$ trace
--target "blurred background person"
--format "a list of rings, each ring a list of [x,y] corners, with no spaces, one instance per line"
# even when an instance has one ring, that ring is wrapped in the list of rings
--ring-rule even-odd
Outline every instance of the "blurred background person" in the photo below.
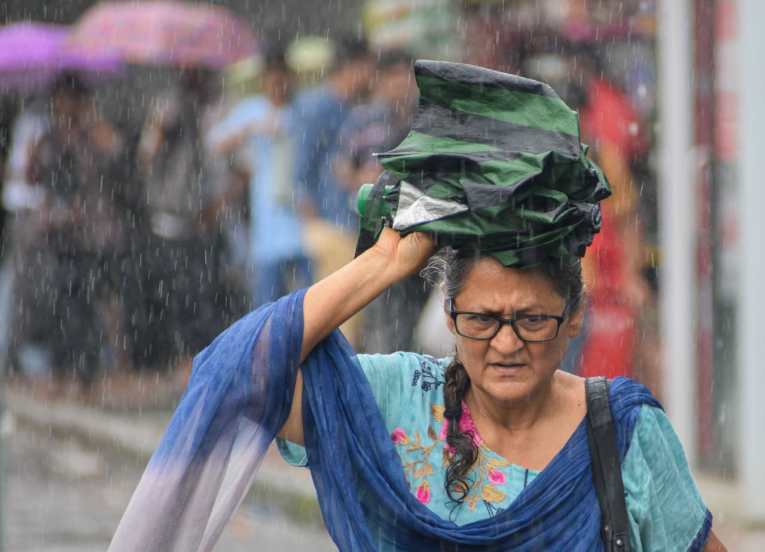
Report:
[[[27,180],[29,176],[29,164],[33,148],[49,127],[49,112],[47,99],[43,94],[29,99],[13,120],[8,137],[7,152],[5,164],[2,200],[4,209],[11,213],[31,207],[36,207],[41,199],[38,189],[33,187]]]
[[[412,68],[414,59],[404,50],[392,49],[380,53],[368,100],[354,107],[340,129],[336,154],[333,160],[333,168],[338,184],[343,187],[351,198],[355,197],[360,186],[365,183],[375,183],[382,171],[382,167],[374,155],[394,148],[408,134],[415,109],[418,93]],[[414,328],[427,296],[424,282],[417,274],[398,283],[387,290],[364,310],[364,318],[359,347],[368,352],[379,352],[395,350],[408,350],[415,346],[413,342]]]
[[[588,290],[589,307],[584,331],[570,352],[566,362],[567,368],[583,375],[634,376],[634,363],[639,348],[638,337],[640,311],[650,298],[650,290],[642,272],[645,246],[638,208],[639,195],[636,189],[631,168],[632,161],[647,152],[647,143],[642,130],[642,122],[629,97],[607,78],[597,55],[591,47],[558,37],[558,41],[543,42],[544,47],[530,54],[524,63],[525,73],[533,77],[546,78],[569,104],[579,111],[583,140],[592,147],[591,156],[600,164],[612,187],[613,196],[603,202],[603,225],[583,263]],[[554,50],[546,48],[555,43]]]
[[[291,103],[295,84],[293,73],[286,62],[282,45],[274,45],[264,54],[260,78],[262,93],[242,100],[232,108],[223,121],[213,130],[211,142],[219,154],[228,155],[243,149],[243,161],[249,176],[248,194],[251,218],[249,236],[252,273],[250,286],[252,306],[256,307],[300,287],[305,287],[312,283],[311,263],[304,250],[302,225],[296,209],[293,136],[289,129],[294,122]]]
[[[339,132],[355,103],[367,93],[375,65],[364,41],[351,36],[344,36],[335,43],[333,60],[325,81],[302,92],[295,101],[296,129],[296,179],[301,195],[302,206],[305,213],[318,216],[332,224],[345,229],[355,229],[356,216],[351,207],[350,192],[338,182],[332,169],[332,160],[337,150]]]
[[[40,188],[29,183],[29,164],[33,148],[49,127],[49,110],[47,100],[44,93],[30,98],[16,110],[16,102],[10,101],[8,96],[3,97],[6,113],[6,130],[3,139],[3,150],[2,163],[3,169],[2,198],[3,223],[2,246],[2,269],[0,269],[0,359],[5,363],[8,358],[15,308],[14,296],[15,274],[13,264],[14,249],[13,236],[19,233],[18,225],[23,225],[31,210],[39,208],[44,196]]]
[[[117,355],[121,317],[118,298],[113,285],[114,260],[125,246],[127,227],[116,200],[119,193],[116,175],[123,146],[122,139],[112,126],[96,114],[90,89],[75,74],[63,75],[52,87],[50,104],[49,126],[33,147],[29,156],[27,181],[41,199],[38,205],[29,209],[14,227],[13,254],[15,277],[16,323],[14,327],[13,347],[15,362],[22,373],[38,375],[52,374],[59,381],[73,377],[88,386],[109,356]]]
[[[294,113],[296,123],[293,127],[295,152],[295,181],[299,210],[302,215],[306,249],[313,261],[315,279],[320,279],[336,270],[351,258],[355,249],[357,217],[352,207],[355,197],[335,176],[332,162],[337,152],[340,129],[354,106],[368,91],[374,68],[374,62],[365,41],[350,35],[340,37],[335,43],[332,61],[325,81],[300,93],[295,100]],[[342,329],[351,343],[356,343],[361,318],[355,317],[347,322]]]
[[[354,196],[362,184],[375,182],[383,169],[374,154],[383,152],[398,145],[409,132],[418,94],[412,69],[413,59],[406,51],[396,49],[383,51],[378,57],[368,99],[354,107],[340,128],[336,153],[332,161],[335,178],[340,186]]]
[[[134,343],[134,361],[137,366],[165,370],[175,359],[184,367],[189,368],[191,356],[205,346],[223,327],[220,304],[219,267],[221,236],[218,218],[226,204],[229,180],[225,177],[224,159],[211,154],[207,141],[209,132],[220,116],[218,76],[214,71],[196,68],[182,69],[177,86],[156,97],[145,124],[138,148],[138,157],[143,179],[143,214],[145,221],[143,244],[137,252],[138,290],[133,291],[131,320]]]
[[[571,79],[569,87],[580,86],[583,102],[580,108],[583,135],[593,147],[593,155],[607,176],[614,192],[614,196],[604,203],[603,229],[594,240],[588,267],[591,313],[588,335],[583,352],[581,375],[635,376],[634,367],[639,345],[640,314],[650,297],[650,291],[642,272],[645,246],[643,229],[639,214],[639,195],[630,165],[634,159],[647,154],[647,146],[640,117],[629,96],[606,78],[596,55],[590,51],[580,49],[573,53],[571,64],[578,69],[578,78]]]

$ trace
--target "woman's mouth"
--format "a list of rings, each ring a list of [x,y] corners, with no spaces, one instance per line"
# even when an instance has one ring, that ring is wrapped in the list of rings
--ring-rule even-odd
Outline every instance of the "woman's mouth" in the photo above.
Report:
[[[527,366],[523,363],[490,363],[489,366],[495,368],[503,370],[509,370],[518,369]]]

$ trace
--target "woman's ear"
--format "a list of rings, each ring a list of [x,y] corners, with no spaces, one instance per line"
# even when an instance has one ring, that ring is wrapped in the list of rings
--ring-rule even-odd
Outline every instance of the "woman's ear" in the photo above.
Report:
[[[456,335],[455,329],[454,322],[451,316],[447,313],[446,314],[446,323],[447,327],[452,334]]]
[[[579,335],[582,329],[584,322],[584,318],[586,307],[586,301],[582,300],[576,310],[569,316],[567,333],[568,337],[572,339]]]
[[[449,309],[449,301],[444,302],[444,312],[446,320],[446,324],[449,331],[454,335],[456,335],[454,321],[450,314]]]

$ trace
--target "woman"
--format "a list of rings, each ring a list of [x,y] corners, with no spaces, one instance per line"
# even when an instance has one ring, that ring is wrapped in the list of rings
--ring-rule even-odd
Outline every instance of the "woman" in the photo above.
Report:
[[[447,300],[447,324],[456,337],[457,349],[454,360],[437,360],[409,353],[358,357],[400,456],[411,490],[424,505],[444,518],[462,525],[488,517],[506,508],[575,438],[586,412],[584,379],[559,370],[569,340],[578,334],[582,321],[582,285],[579,265],[562,268],[554,262],[535,269],[506,268],[490,257],[458,259],[452,255],[442,260]],[[650,403],[639,407],[631,446],[622,466],[631,528],[632,550],[724,550],[712,531],[706,536],[708,514],[694,485],[679,442],[662,410]],[[401,278],[415,273],[433,252],[433,242],[424,234],[412,234],[403,239],[393,230],[385,230],[374,247],[338,272],[309,289],[304,300],[304,331],[301,360],[336,326]],[[301,381],[299,374],[291,412],[279,436],[293,443],[303,443]],[[282,440],[281,448],[286,458],[296,462],[295,448]],[[513,323],[499,324],[497,314],[506,320],[514,319]],[[636,384],[623,380],[617,389]]]
[[[246,490],[259,461],[272,439],[278,435],[281,452],[290,462],[310,466],[326,527],[340,550],[603,550],[602,519],[592,474],[586,420],[585,380],[558,370],[569,340],[577,334],[582,323],[581,245],[589,242],[600,221],[596,211],[583,204],[600,199],[598,178],[579,178],[592,168],[582,156],[559,158],[547,156],[540,177],[529,182],[512,202],[516,220],[527,216],[548,226],[546,233],[516,231],[498,250],[487,237],[444,250],[425,271],[437,279],[441,274],[446,294],[446,322],[457,342],[454,358],[439,360],[411,353],[367,356],[354,354],[336,328],[390,286],[418,272],[438,247],[429,234],[383,228],[374,244],[346,266],[315,285],[255,311],[230,328],[197,357],[188,390],[142,480],[113,541],[111,550],[209,550]],[[610,399],[628,514],[630,550],[725,550],[711,531],[711,517],[698,495],[679,443],[657,402],[644,387],[621,377],[610,384]],[[428,63],[416,66],[422,95],[437,94],[443,110],[445,82],[460,100],[447,108],[480,111],[482,97],[492,106],[525,104],[535,120],[546,110],[560,110],[559,98],[537,84],[461,65]],[[416,203],[459,209],[445,200],[445,149],[463,156],[471,144],[432,140],[423,159],[436,164],[441,197],[437,203],[421,196]],[[427,142],[421,120],[402,146],[412,172],[408,179],[426,173],[407,141]],[[463,178],[497,173],[499,149],[487,167],[463,163],[456,172]],[[525,127],[523,145],[550,144],[561,137]],[[476,196],[497,199],[494,188],[472,187],[472,212],[460,211],[479,226]],[[551,183],[567,187],[572,173],[582,187],[552,194]],[[398,226],[407,201],[401,198],[393,225]],[[479,122],[464,112],[454,120]],[[545,216],[531,207],[566,216]],[[584,172],[564,173],[576,164]]]

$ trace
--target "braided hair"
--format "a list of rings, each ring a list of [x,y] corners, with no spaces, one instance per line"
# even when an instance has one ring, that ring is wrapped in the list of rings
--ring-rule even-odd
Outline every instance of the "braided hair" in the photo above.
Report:
[[[445,490],[449,498],[459,506],[469,494],[471,486],[468,475],[479,456],[479,450],[471,433],[462,431],[460,427],[460,419],[462,415],[462,404],[470,387],[470,379],[464,366],[456,355],[445,371],[444,398],[444,415],[447,425],[446,444],[450,452],[445,481]],[[446,297],[452,299],[460,292],[469,273],[475,264],[481,257],[477,251],[468,253],[447,247],[431,258],[428,264],[422,272],[422,276],[433,286],[442,286]],[[551,258],[527,270],[535,270],[551,281],[557,293],[566,300],[569,312],[575,312],[580,307],[584,293],[580,258],[573,257],[567,259]]]

